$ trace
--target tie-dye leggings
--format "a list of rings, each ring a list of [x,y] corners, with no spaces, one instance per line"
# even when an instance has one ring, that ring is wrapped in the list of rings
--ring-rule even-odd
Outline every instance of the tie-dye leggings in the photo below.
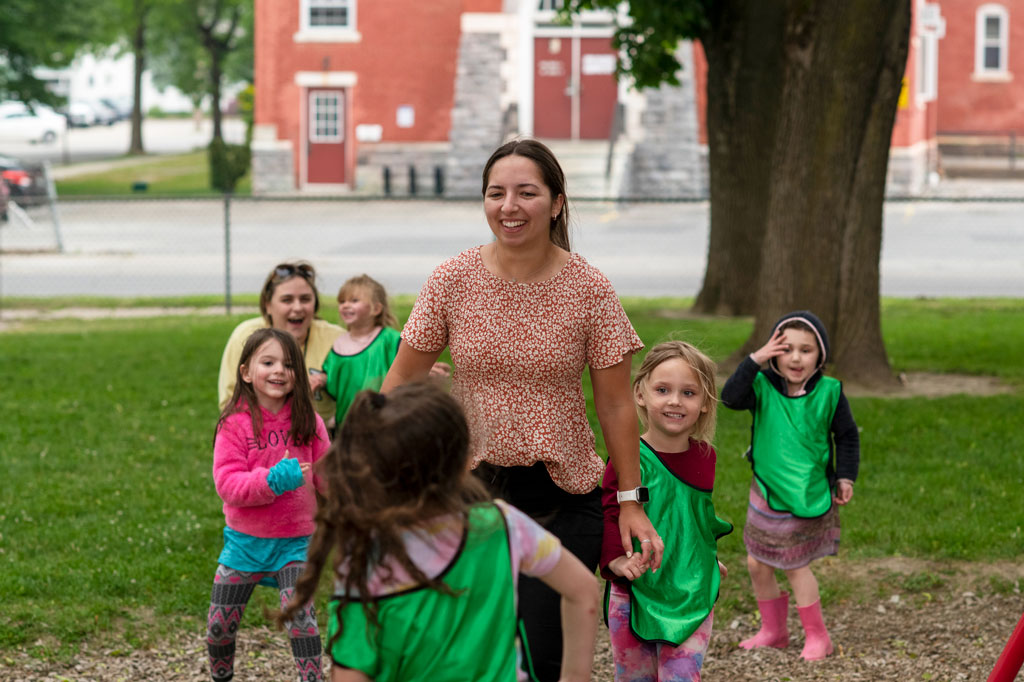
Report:
[[[207,642],[211,676],[215,682],[232,680],[236,636],[243,613],[257,583],[265,576],[273,576],[279,585],[281,608],[290,600],[296,583],[306,564],[294,561],[276,572],[269,573],[237,571],[219,563],[215,575],[208,618]],[[322,646],[314,609],[311,602],[307,607],[299,611],[294,620],[286,624],[300,682],[320,682],[324,679],[321,664]]]
[[[608,625],[615,669],[614,682],[701,682],[700,672],[712,632],[714,614],[712,612],[691,636],[678,647],[641,641],[634,636],[630,629],[630,597],[626,589],[612,583],[609,596]]]

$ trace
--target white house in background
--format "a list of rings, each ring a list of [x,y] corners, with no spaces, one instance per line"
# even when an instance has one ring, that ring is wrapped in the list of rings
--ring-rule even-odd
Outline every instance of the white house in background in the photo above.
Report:
[[[81,55],[67,69],[40,69],[36,71],[36,76],[50,83],[53,91],[57,94],[68,97],[69,101],[94,101],[102,98],[121,99],[133,97],[134,71],[134,61],[131,54],[118,55],[117,50],[112,48],[105,56]],[[191,99],[173,86],[161,90],[154,85],[151,72],[145,71],[142,80],[142,108],[145,113],[155,109],[170,113],[192,113],[193,107]]]

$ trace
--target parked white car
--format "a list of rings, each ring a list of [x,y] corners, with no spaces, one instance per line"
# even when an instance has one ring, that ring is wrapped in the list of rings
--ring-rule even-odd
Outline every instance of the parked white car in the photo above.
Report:
[[[71,127],[88,127],[97,124],[97,116],[92,106],[84,102],[72,102],[63,110],[68,122]]]
[[[58,137],[66,132],[67,122],[64,117],[45,105],[37,104],[32,109],[20,102],[0,102],[0,141],[11,142],[40,142],[48,144],[56,141]]]

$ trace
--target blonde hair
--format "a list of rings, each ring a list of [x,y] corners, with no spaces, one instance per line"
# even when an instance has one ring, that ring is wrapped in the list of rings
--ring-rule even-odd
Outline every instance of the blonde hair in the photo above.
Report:
[[[348,279],[339,289],[337,300],[340,304],[348,296],[357,290],[368,292],[373,302],[381,306],[381,310],[375,319],[375,325],[398,328],[398,320],[390,308],[386,291],[382,284],[366,274],[361,274]]]
[[[711,444],[716,429],[717,411],[716,365],[712,360],[693,345],[682,341],[673,340],[657,344],[648,352],[632,382],[634,394],[645,387],[648,378],[656,367],[667,361],[678,358],[687,363],[697,375],[704,395],[703,406],[707,408],[698,418],[692,435],[694,439]],[[644,429],[648,428],[648,419],[647,410],[638,404],[637,413]]]

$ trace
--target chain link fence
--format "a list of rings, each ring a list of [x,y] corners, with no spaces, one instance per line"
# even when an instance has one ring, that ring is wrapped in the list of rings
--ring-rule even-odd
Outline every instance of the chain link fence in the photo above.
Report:
[[[363,271],[381,280],[392,294],[415,294],[433,267],[460,251],[491,239],[480,202],[413,199],[212,197],[172,199],[67,200],[29,208],[0,225],[0,314],[7,298],[62,296],[177,297],[205,294],[230,303],[232,294],[256,293],[273,265],[283,260],[306,259],[317,267],[322,295],[331,297],[344,280]],[[893,296],[1024,296],[1024,192],[1019,196],[950,196],[887,202],[882,263],[882,294]],[[707,202],[638,202],[577,201],[573,206],[573,246],[607,275],[621,295],[693,296],[699,289],[706,261],[709,208]]]

